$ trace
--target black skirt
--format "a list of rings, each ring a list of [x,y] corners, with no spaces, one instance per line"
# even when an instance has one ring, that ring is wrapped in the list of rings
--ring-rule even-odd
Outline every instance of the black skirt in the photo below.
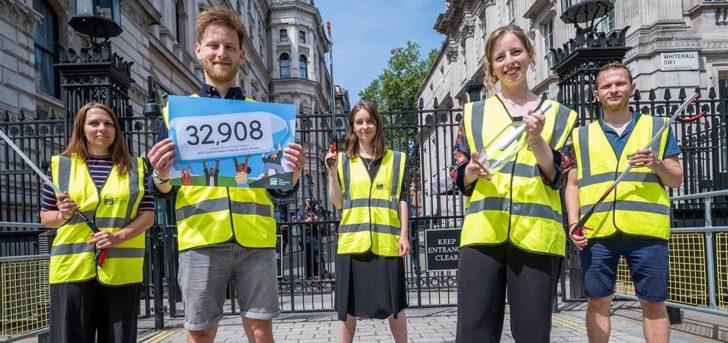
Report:
[[[361,254],[349,255],[338,254],[336,258],[336,286],[335,303],[338,315],[338,319],[342,321],[346,320],[347,314],[358,317],[365,318],[385,319],[392,315],[396,316],[400,311],[408,307],[405,277],[404,258],[398,257],[382,257],[369,252]]]

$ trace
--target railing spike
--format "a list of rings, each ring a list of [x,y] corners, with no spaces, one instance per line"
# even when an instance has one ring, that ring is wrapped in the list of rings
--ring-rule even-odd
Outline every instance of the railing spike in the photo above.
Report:
[[[634,93],[634,95],[633,97],[635,101],[640,101],[641,99],[641,91],[638,89],[636,89]]]
[[[670,100],[672,98],[671,93],[669,88],[667,88],[666,90],[665,88],[664,97],[663,95],[664,100]]]
[[[717,94],[714,87],[710,87],[709,90],[708,98],[710,99],[714,99],[717,98]]]
[[[420,98],[418,102],[418,108],[419,110],[423,110],[424,108],[424,102],[423,98]]]
[[[678,99],[682,100],[687,98],[685,90],[685,88],[680,88],[679,95],[678,94]]]
[[[648,99],[651,101],[657,100],[656,99],[656,94],[654,89],[651,89],[649,95]]]

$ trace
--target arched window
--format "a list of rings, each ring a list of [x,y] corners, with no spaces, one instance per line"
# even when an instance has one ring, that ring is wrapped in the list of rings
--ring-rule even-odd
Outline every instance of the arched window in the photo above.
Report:
[[[280,78],[290,78],[290,59],[288,54],[286,53],[285,53],[280,55],[279,64],[280,62]]]
[[[58,43],[58,17],[47,1],[33,1],[33,8],[44,18],[35,25],[34,41],[35,45],[34,52],[35,58],[36,88],[42,92],[60,99],[60,87],[58,70],[54,67],[54,63],[57,62],[56,46]]]
[[[299,59],[299,63],[300,77],[304,79],[307,79],[308,74],[307,73],[307,59],[305,55],[300,55]]]

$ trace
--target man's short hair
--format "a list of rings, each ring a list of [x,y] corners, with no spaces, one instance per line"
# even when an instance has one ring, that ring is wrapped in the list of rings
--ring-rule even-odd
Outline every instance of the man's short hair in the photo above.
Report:
[[[245,27],[238,13],[227,7],[223,6],[215,6],[204,11],[197,17],[195,25],[196,37],[196,42],[201,43],[204,34],[209,25],[220,25],[236,31],[239,41],[239,48],[242,48],[243,39],[245,32]]]
[[[623,63],[617,61],[613,62],[612,62],[605,65],[601,68],[600,69],[596,75],[595,80],[595,88],[598,88],[598,78],[601,73],[607,70],[616,69],[623,69],[627,71],[629,81],[630,85],[633,81],[633,77],[630,70]]]

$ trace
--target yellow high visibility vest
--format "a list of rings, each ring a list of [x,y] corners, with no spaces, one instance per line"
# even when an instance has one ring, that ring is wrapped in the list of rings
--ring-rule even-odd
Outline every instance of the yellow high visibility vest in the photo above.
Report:
[[[94,183],[85,161],[75,155],[71,157],[61,156],[53,156],[51,160],[51,170],[53,181],[62,190],[67,190],[70,196],[88,218],[94,221],[100,230],[105,231],[116,232],[130,223],[137,217],[137,210],[144,194],[144,163],[140,157],[132,158],[133,166],[124,176],[119,176],[117,166],[113,166],[106,181],[99,191]],[[141,234],[109,249],[103,267],[97,267],[94,261],[94,246],[85,244],[91,237],[92,229],[76,214],[65,224],[57,229],[51,250],[49,283],[54,284],[89,280],[95,277],[103,284],[112,285],[123,285],[143,282],[143,266],[145,247],[145,235]]]
[[[352,254],[361,253],[371,250],[374,254],[382,256],[399,256],[399,250],[398,244],[401,228],[398,207],[400,196],[402,191],[401,186],[405,171],[406,157],[404,153],[388,150],[383,157],[378,172],[372,181],[361,158],[348,158],[345,153],[339,153],[338,164],[338,174],[343,193],[343,202],[342,217],[339,229],[337,254]]]
[[[266,189],[258,188],[238,188],[199,186],[180,186],[177,191],[175,205],[175,211],[177,222],[178,246],[180,251],[205,246],[234,241],[239,245],[251,248],[274,248],[276,240],[276,226],[272,201]],[[164,106],[163,113],[165,123],[169,128],[168,107]],[[246,97],[246,101],[254,101]]]
[[[651,168],[644,167],[632,169],[604,202],[600,204],[584,226],[593,230],[588,233],[588,238],[597,237],[605,237],[613,234],[618,230],[630,234],[649,236],[668,240],[670,230],[670,201],[667,191]],[[599,199],[628,164],[627,155],[646,147],[653,135],[665,123],[665,119],[642,114],[636,123],[620,156],[616,156],[599,122],[595,121],[574,131],[573,138],[578,171],[578,179],[580,206],[580,215],[585,214]],[[665,130],[659,139],[651,148],[658,158],[662,159],[666,145],[669,131]]]
[[[541,173],[534,155],[527,146],[519,152],[514,160],[493,175],[491,180],[477,179],[472,195],[466,198],[467,210],[461,235],[461,247],[474,245],[497,244],[510,240],[513,244],[526,251],[556,255],[565,255],[565,237],[559,192],[543,183]],[[494,96],[483,101],[466,104],[464,110],[464,130],[470,151],[479,151],[512,121],[499,99]],[[551,148],[557,150],[563,147],[576,120],[576,113],[567,107],[555,101],[551,101],[552,106],[545,114],[545,123],[541,135]]]

